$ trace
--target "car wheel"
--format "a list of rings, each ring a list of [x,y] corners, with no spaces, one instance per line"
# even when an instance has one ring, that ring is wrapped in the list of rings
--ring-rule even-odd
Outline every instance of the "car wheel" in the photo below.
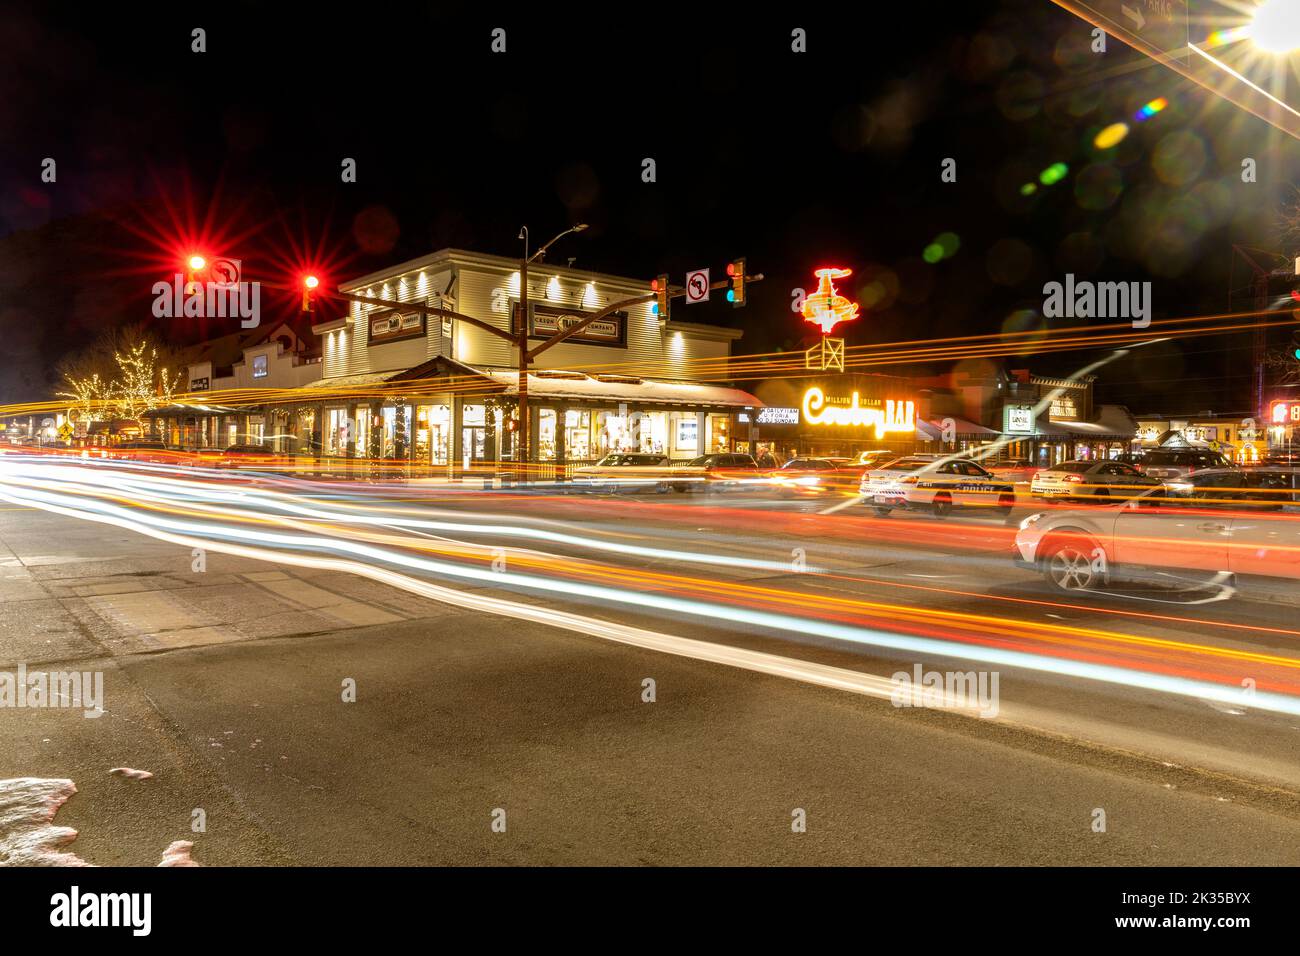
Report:
[[[876,515],[882,517],[886,517],[890,515],[892,511],[892,508],[887,506],[881,506],[877,505],[873,506],[873,510]]]
[[[668,493],[672,490],[672,486],[665,482],[658,482],[655,487],[656,494],[664,494]]]
[[[1063,592],[1094,590],[1102,583],[1100,570],[1096,565],[1093,553],[1096,548],[1091,541],[1085,543],[1072,540],[1059,540],[1048,544],[1042,562],[1044,575],[1049,584],[1056,590]]]
[[[936,496],[931,503],[931,510],[935,517],[940,518],[944,518],[951,514],[953,507],[951,497],[945,494]]]
[[[1110,496],[1110,492],[1108,488],[1104,487],[1099,487],[1094,489],[1092,501],[1098,504],[1106,504]]]
[[[1010,514],[1014,508],[1016,499],[1014,494],[1004,494],[999,497],[997,511],[1004,516]]]

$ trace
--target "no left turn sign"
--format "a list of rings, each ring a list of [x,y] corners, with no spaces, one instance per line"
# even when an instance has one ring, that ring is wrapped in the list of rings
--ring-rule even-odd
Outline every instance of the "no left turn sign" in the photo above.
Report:
[[[685,285],[686,293],[685,297],[688,304],[704,302],[709,300],[710,283],[709,268],[687,272]]]

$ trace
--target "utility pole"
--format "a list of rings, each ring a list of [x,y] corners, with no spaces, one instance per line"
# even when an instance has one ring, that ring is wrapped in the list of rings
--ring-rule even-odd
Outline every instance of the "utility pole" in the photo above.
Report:
[[[531,427],[528,400],[528,371],[532,356],[529,351],[529,302],[528,267],[531,262],[544,256],[549,247],[568,234],[584,231],[588,224],[580,223],[557,235],[530,256],[528,252],[529,235],[527,226],[522,227],[518,237],[524,242],[524,251],[520,266],[520,286],[518,344],[518,412],[519,429],[516,433],[518,448],[514,457],[519,466],[521,481],[525,477],[524,473],[531,462]]]

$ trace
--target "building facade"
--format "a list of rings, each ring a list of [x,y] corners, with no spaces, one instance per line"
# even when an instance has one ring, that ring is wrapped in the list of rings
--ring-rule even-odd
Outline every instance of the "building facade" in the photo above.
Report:
[[[461,250],[445,250],[345,283],[341,291],[395,302],[392,307],[355,303],[341,315],[325,300],[312,330],[319,338],[323,374],[275,408],[297,447],[325,458],[386,460],[429,469],[471,467],[476,463],[529,460],[558,469],[595,460],[612,451],[645,451],[680,460],[731,447],[733,412],[758,404],[755,396],[712,380],[742,334],[737,330],[659,319],[645,302],[617,311],[539,355],[528,378],[531,450],[518,448],[518,347],[469,323],[402,308],[420,303],[455,311],[509,332],[527,320],[530,348],[607,306],[649,293],[648,282],[537,263],[529,267],[528,316],[522,316],[518,261]]]

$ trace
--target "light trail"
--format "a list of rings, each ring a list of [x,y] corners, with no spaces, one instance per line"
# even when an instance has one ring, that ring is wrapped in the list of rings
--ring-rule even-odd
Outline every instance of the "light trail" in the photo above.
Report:
[[[408,531],[432,529],[461,533],[470,528],[592,551],[589,539],[572,534],[516,535],[526,529],[498,521],[495,525],[413,519],[404,515],[354,514],[261,489],[226,489],[151,475],[124,477],[122,470],[83,465],[37,463],[0,459],[0,499],[91,520],[103,521],[168,540],[276,561],[347,570],[425,594],[432,585],[411,576],[417,574],[573,598],[643,614],[685,615],[720,626],[746,626],[800,639],[817,636],[880,649],[915,651],[1028,668],[1291,713],[1300,713],[1299,660],[1281,655],[1075,626],[1014,620],[993,614],[919,607],[688,576],[535,551],[511,552],[509,571],[486,568],[493,545],[415,538]],[[1244,701],[1236,673],[1222,670],[1225,665],[1249,667],[1263,689]],[[494,614],[505,608],[535,607],[499,598]],[[675,549],[650,549],[638,553],[674,555]],[[722,562],[739,566],[741,559],[727,555]],[[590,633],[592,619],[584,617],[582,631]]]

